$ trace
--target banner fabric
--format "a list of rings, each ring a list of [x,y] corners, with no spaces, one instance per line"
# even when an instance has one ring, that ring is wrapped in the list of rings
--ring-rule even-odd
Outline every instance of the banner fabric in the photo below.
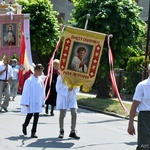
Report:
[[[106,34],[81,29],[77,28],[71,27],[66,26],[64,33],[64,38],[60,59],[60,73],[63,79],[64,83],[68,85],[68,87],[72,88],[76,88],[77,86],[81,86],[82,90],[85,92],[89,92],[95,80],[102,52],[104,42]]]
[[[3,14],[1,15],[0,16],[0,59],[2,59],[3,55],[5,55],[11,58],[11,57],[15,55],[18,58],[18,60],[21,54],[21,41],[23,25],[23,15],[19,14],[13,15],[13,19],[12,20],[10,15]]]

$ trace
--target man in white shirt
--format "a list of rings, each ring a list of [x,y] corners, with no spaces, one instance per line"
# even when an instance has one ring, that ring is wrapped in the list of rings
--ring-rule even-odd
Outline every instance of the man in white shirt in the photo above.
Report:
[[[148,79],[146,79],[142,81],[136,86],[135,93],[134,93],[132,106],[130,112],[130,116],[129,121],[128,130],[127,130],[130,135],[135,135],[134,120],[134,116],[135,118],[136,113],[138,113],[138,145],[137,150],[149,150],[150,148],[150,63],[148,66],[148,72],[149,76]]]
[[[9,64],[9,58],[6,56],[4,56],[2,62],[0,64],[0,111],[1,113],[3,108],[4,109],[6,113],[8,111],[7,108],[9,104],[10,98],[10,83],[12,79],[13,75],[13,72],[11,66]],[[2,104],[2,97],[4,93],[4,100]]]

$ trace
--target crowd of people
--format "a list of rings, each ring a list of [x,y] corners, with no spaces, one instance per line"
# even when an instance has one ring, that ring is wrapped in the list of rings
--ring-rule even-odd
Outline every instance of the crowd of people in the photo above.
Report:
[[[33,123],[31,131],[31,138],[38,138],[37,134],[36,136],[39,115],[42,111],[42,107],[45,107],[45,112],[48,116],[49,112],[49,105],[51,105],[50,115],[54,117],[54,109],[59,110],[59,117],[58,121],[59,127],[59,133],[58,138],[64,138],[64,119],[66,116],[67,110],[70,110],[71,116],[71,124],[69,137],[76,139],[81,139],[76,133],[77,113],[78,108],[76,98],[76,93],[80,91],[80,87],[74,88],[68,87],[63,80],[61,75],[59,71],[59,60],[54,58],[53,63],[53,69],[52,74],[45,76],[43,72],[44,68],[42,64],[36,64],[33,71],[29,74],[24,83],[20,104],[22,113],[26,114],[25,120],[22,126],[22,131],[24,135],[27,135],[27,128],[29,124],[32,117],[33,117]],[[127,131],[130,135],[134,135],[136,131],[134,127],[134,118],[137,113],[138,115],[138,145],[137,150],[141,150],[144,145],[150,145],[150,132],[149,134],[150,129],[150,125],[148,119],[150,115],[150,100],[149,102],[150,96],[150,63],[148,66],[148,71],[149,77],[137,84],[133,98],[133,103],[130,112],[129,119],[129,123]],[[0,64],[0,112],[4,111],[8,112],[9,101],[15,101],[15,96],[16,98],[18,88],[19,78],[18,74],[21,67],[19,67],[17,59],[11,59],[11,62],[7,56],[4,56]],[[46,86],[44,86],[46,77],[49,79]],[[50,82],[50,75],[52,78],[51,83]],[[47,100],[45,98],[47,94]]]
[[[23,124],[22,125],[22,131],[24,135],[27,135],[27,128],[29,124],[32,117],[33,117],[33,123],[31,131],[31,138],[38,138],[37,134],[36,136],[39,115],[42,111],[42,107],[45,107],[45,112],[48,116],[49,112],[49,106],[50,108],[50,115],[54,117],[54,109],[58,110],[60,111],[59,120],[59,134],[58,138],[63,138],[64,136],[64,119],[66,115],[68,109],[70,110],[71,114],[71,126],[70,133],[69,137],[71,137],[75,139],[80,139],[80,138],[76,133],[77,110],[78,106],[77,107],[76,94],[80,88],[70,88],[65,84],[64,84],[59,71],[59,60],[54,58],[53,63],[52,79],[51,83],[49,82],[50,78],[51,75],[49,75],[45,76],[43,72],[44,68],[42,64],[37,64],[34,66],[34,70],[29,69],[24,75],[26,77],[24,81],[21,99],[20,103],[21,107],[21,113],[25,114],[26,116]],[[18,62],[16,58],[12,59],[10,59],[6,56],[5,55],[0,63],[0,112],[8,112],[8,108],[9,104],[10,101],[14,101],[18,91],[19,77],[19,70],[23,68],[18,65]],[[47,76],[48,80],[47,84],[44,82]],[[45,99],[45,98],[47,94],[47,99]]]
[[[50,115],[54,117],[54,109],[59,110],[59,117],[58,121],[59,127],[59,133],[58,138],[64,138],[64,119],[66,116],[67,110],[70,110],[71,117],[71,121],[70,132],[69,137],[76,139],[81,139],[76,133],[77,113],[78,108],[76,98],[76,93],[80,91],[80,87],[74,88],[68,87],[63,80],[61,75],[59,71],[59,60],[54,58],[53,63],[53,70],[51,75],[45,76],[43,72],[44,68],[42,64],[36,64],[33,69],[27,77],[24,83],[20,104],[22,113],[26,114],[24,122],[22,125],[22,131],[24,135],[27,135],[27,128],[29,124],[32,117],[33,117],[33,123],[31,131],[31,138],[38,138],[37,134],[36,136],[39,115],[42,111],[42,107],[45,107],[45,112],[48,116],[49,112],[49,105],[51,105]],[[129,123],[127,131],[130,135],[134,135],[136,131],[134,127],[134,118],[137,113],[138,115],[138,143],[137,150],[141,150],[144,145],[150,145],[150,132],[149,134],[150,129],[150,125],[148,119],[150,115],[150,100],[149,102],[150,96],[150,63],[148,66],[148,71],[149,77],[137,84],[133,98],[133,103],[130,112],[129,119]],[[9,101],[14,101],[17,94],[19,79],[18,73],[21,68],[18,64],[17,58],[11,60],[5,55],[0,63],[0,112],[5,111],[3,112],[8,112]],[[48,79],[47,85],[45,82],[46,76]],[[51,76],[52,77],[51,84],[49,81]],[[47,94],[47,100],[45,98]]]

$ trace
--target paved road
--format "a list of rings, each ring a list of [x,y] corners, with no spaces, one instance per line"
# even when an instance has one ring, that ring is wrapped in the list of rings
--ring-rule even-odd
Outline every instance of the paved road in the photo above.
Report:
[[[0,114],[0,150],[66,150],[70,149],[85,150],[134,150],[136,146],[136,136],[132,136],[128,135],[126,131],[128,120],[107,115],[83,109],[78,109],[77,133],[81,138],[80,140],[76,140],[69,138],[70,126],[70,112],[68,112],[65,121],[65,134],[64,139],[58,139],[59,130],[58,127],[58,122],[59,112],[55,110],[55,116],[45,115],[43,107],[43,113],[41,113],[39,121],[37,135],[39,136],[38,139],[31,139],[30,136],[31,124],[29,125],[28,130],[28,136],[23,136],[21,127],[25,117],[24,115],[20,114],[20,106],[19,104],[21,96],[19,94],[14,102],[10,101],[9,112],[5,113],[5,112]],[[135,124],[136,126],[136,121]]]

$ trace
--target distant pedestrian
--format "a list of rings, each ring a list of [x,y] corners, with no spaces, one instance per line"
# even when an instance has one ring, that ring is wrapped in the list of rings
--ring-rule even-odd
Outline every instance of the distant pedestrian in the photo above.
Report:
[[[137,150],[150,150],[150,63],[148,66],[148,71],[149,77],[146,79],[138,83],[138,84],[136,87],[135,92],[133,98],[133,102],[131,107],[129,120],[128,129],[128,133],[131,135],[135,135],[134,120],[135,115],[138,114],[138,140],[137,138],[138,145]]]
[[[63,138],[64,136],[64,119],[66,115],[68,109],[70,109],[71,113],[71,131],[69,137],[71,137],[75,139],[81,139],[79,138],[81,137],[77,136],[75,128],[76,128],[77,112],[77,107],[78,109],[76,98],[76,93],[79,92],[80,88],[69,88],[63,81],[61,75],[59,75],[57,80],[56,87],[57,94],[56,107],[57,110],[60,110],[59,121],[59,125],[60,131],[59,138]]]
[[[34,117],[31,133],[31,137],[33,138],[37,138],[38,136],[36,135],[37,125],[39,117],[39,113],[42,112],[42,106],[44,106],[45,92],[44,87],[44,83],[40,76],[41,76],[44,68],[41,64],[37,64],[34,69],[34,74],[26,80],[24,86],[21,101],[21,103],[20,103],[22,107],[21,110],[21,112],[27,114],[25,120],[25,121],[22,126],[22,131],[24,135],[27,135],[27,127],[29,124],[32,117],[33,115]]]
[[[19,66],[17,63],[17,59],[13,59],[12,62],[12,66],[11,64],[13,72],[13,77],[10,83],[10,89],[11,93],[12,101],[14,101],[18,91],[19,77],[19,71],[20,67]]]
[[[9,64],[9,58],[6,56],[4,56],[2,62],[0,62],[0,111],[1,113],[3,108],[5,112],[8,112],[8,109],[7,109],[9,105],[10,97],[10,83],[13,77],[13,73],[12,68]],[[4,100],[2,104],[2,96],[4,96]]]
[[[57,59],[56,58],[53,62],[53,68],[52,81],[50,86],[49,83],[50,77],[47,78],[49,78],[46,88],[46,93],[47,95],[50,88],[50,94],[48,96],[47,100],[45,102],[46,106],[45,109],[45,113],[48,114],[49,112],[48,113],[49,107],[50,104],[51,106],[51,110],[50,112],[51,116],[54,116],[54,109],[56,105],[56,100],[57,94],[56,89],[55,85],[56,87],[57,78],[60,73],[59,72],[59,60]]]

